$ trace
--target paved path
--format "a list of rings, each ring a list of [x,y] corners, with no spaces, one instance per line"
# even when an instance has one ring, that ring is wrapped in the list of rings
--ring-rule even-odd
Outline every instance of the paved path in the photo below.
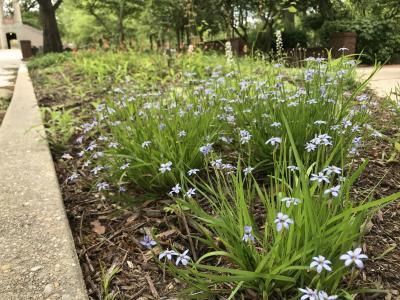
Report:
[[[19,62],[20,66],[12,100],[0,129],[0,300],[48,299],[77,300],[86,300],[87,296],[69,225],[65,213],[52,160],[48,146],[43,138],[44,132],[38,107],[26,66]]]
[[[0,50],[0,125],[5,114],[6,107],[7,107],[12,95],[15,81],[16,75],[21,59],[21,52],[18,50]]]
[[[389,65],[381,67],[383,68],[377,72],[372,79],[370,83],[370,87],[375,90],[378,96],[383,97],[390,95],[390,92],[398,85],[400,90],[400,65]],[[374,67],[361,67],[357,69],[357,70],[361,78],[364,78],[369,75],[372,71]],[[395,100],[395,98],[392,94],[392,99]],[[400,95],[399,98],[400,100]]]

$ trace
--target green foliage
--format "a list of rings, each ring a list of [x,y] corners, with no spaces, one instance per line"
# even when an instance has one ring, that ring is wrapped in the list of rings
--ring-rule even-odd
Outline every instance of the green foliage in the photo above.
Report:
[[[182,57],[176,64],[184,67],[169,78],[174,83],[178,77],[182,79],[161,92],[151,86],[151,92],[141,89],[133,91],[119,88],[110,94],[105,104],[99,105],[99,114],[97,119],[104,121],[98,126],[102,136],[108,137],[107,142],[101,143],[104,155],[99,164],[110,166],[106,180],[117,185],[127,185],[151,192],[164,192],[183,179],[189,169],[203,169],[206,165],[199,148],[211,143],[218,153],[229,153],[231,163],[239,154],[250,164],[256,166],[261,174],[269,174],[273,160],[271,152],[272,146],[265,143],[272,137],[287,138],[282,128],[283,121],[281,111],[286,110],[290,125],[293,129],[296,144],[302,157],[311,165],[314,161],[316,156],[325,158],[328,152],[322,150],[311,154],[304,149],[305,142],[322,133],[330,134],[333,143],[342,145],[343,152],[347,152],[355,135],[349,128],[345,130],[346,134],[339,134],[330,127],[341,123],[345,117],[350,122],[362,124],[364,117],[363,113],[348,116],[348,110],[356,94],[348,98],[343,96],[354,73],[354,63],[350,64],[346,58],[323,65],[316,62],[309,62],[307,67],[313,70],[310,78],[303,78],[308,75],[293,73],[287,69],[265,65],[256,75],[249,71],[261,62],[248,59],[240,61],[240,73],[229,72],[229,67],[217,67],[214,60],[208,72],[199,66],[198,59],[205,57],[199,53],[188,57]],[[117,54],[113,56],[124,62],[123,67],[110,61],[106,65],[102,63],[102,58],[94,60],[85,58],[78,66],[84,69],[84,73],[103,83],[112,73],[114,82],[123,82],[128,74],[130,60],[121,60]],[[286,95],[296,94],[291,107],[289,97],[276,102],[267,95],[275,85],[279,94]],[[247,129],[252,136],[249,144],[241,142],[241,129]],[[296,80],[305,81],[301,94],[296,93],[297,87],[292,82]],[[159,171],[161,164],[172,163],[172,170],[164,173]],[[332,158],[335,163],[341,160],[342,153],[338,153]],[[206,87],[194,83],[206,80],[210,81]],[[234,141],[230,143],[224,142],[224,135],[229,137]],[[282,80],[280,74],[285,74],[288,80]],[[117,147],[109,147],[111,142],[117,143]],[[319,120],[323,120],[324,124],[317,124]],[[142,56],[142,64],[147,57]],[[321,90],[321,85],[329,88]],[[270,126],[277,122],[278,127]],[[133,74],[132,79],[139,79]],[[336,101],[327,102],[328,98]],[[121,169],[126,164],[130,165]],[[227,105],[227,99],[231,99]]]
[[[115,291],[110,292],[110,288],[111,282],[115,276],[117,274],[122,271],[121,267],[115,264],[111,265],[110,268],[106,269],[105,270],[105,266],[102,265],[104,264],[100,264],[101,270],[101,275],[100,280],[101,278],[102,295],[102,299],[107,300],[116,300],[119,293],[113,292]]]
[[[201,232],[198,249],[208,249],[197,255],[203,255],[188,268],[181,269],[169,264],[170,270],[190,285],[185,293],[193,294],[193,298],[201,297],[206,298],[213,294],[221,294],[230,295],[230,300],[241,290],[251,289],[262,299],[278,298],[285,299],[295,295],[299,287],[310,287],[314,289],[323,290],[331,294],[340,292],[340,285],[344,277],[349,275],[353,278],[357,273],[354,269],[345,267],[339,256],[358,246],[363,233],[361,229],[376,208],[399,198],[400,193],[378,200],[367,199],[358,203],[351,199],[349,191],[353,183],[361,173],[366,163],[361,166],[341,184],[341,191],[339,197],[332,197],[324,194],[324,190],[331,188],[333,184],[320,184],[310,181],[310,174],[321,170],[314,167],[308,169],[300,167],[299,173],[291,174],[287,167],[295,163],[285,159],[283,154],[277,154],[274,166],[275,173],[270,178],[269,188],[261,187],[252,177],[241,178],[239,165],[239,175],[226,176],[218,172],[213,181],[205,181],[191,182],[207,203],[200,203],[190,198],[178,199],[177,203],[186,211],[194,227]],[[332,262],[332,272],[324,271],[320,274],[309,267],[313,257],[322,255]],[[287,229],[278,232],[275,222],[278,212],[288,215],[295,222]],[[255,242],[242,240],[245,226],[251,226]],[[288,207],[282,201],[283,197],[299,198],[299,204]],[[280,150],[285,152],[288,146],[295,154],[296,149],[291,135],[291,141]],[[315,165],[328,164],[324,161],[317,161]],[[225,262],[221,267],[217,264],[221,261]],[[296,165],[301,166],[301,160]]]
[[[342,20],[325,22],[321,29],[321,33],[324,40],[328,42],[330,33],[335,32],[344,32],[349,31],[357,33],[357,51],[363,54],[362,59],[367,62],[372,63],[376,60],[382,62],[388,61],[393,55],[399,51],[400,47],[400,26],[397,19],[380,19],[373,17],[368,17],[366,18],[357,18],[353,20]]]
[[[77,127],[79,120],[75,115],[77,109],[75,108],[66,110],[64,109],[53,109],[46,107],[41,109],[42,117],[44,121],[46,136],[49,143],[54,150],[58,151],[62,151],[67,149],[70,140],[72,136],[76,133]]]
[[[283,47],[286,48],[294,48],[299,46],[302,47],[307,47],[308,43],[308,37],[306,31],[305,31],[301,29],[287,29],[289,30],[284,30],[282,33]]]
[[[54,65],[58,65],[62,63],[72,56],[73,55],[69,52],[66,52],[62,53],[50,53],[45,55],[41,55],[36,57],[28,62],[28,68],[31,70],[43,69],[54,66]]]
[[[359,143],[373,129],[364,125],[367,115],[368,96],[360,96],[367,83],[354,82],[357,62],[346,56],[333,60],[308,59],[304,69],[290,69],[258,59],[246,57],[234,59],[234,64],[227,63],[225,56],[205,55],[198,50],[190,55],[161,55],[127,52],[81,51],[67,60],[72,74],[82,76],[87,88],[104,87],[102,97],[95,103],[95,112],[79,128],[82,132],[82,155],[98,190],[106,190],[109,196],[117,195],[119,200],[128,202],[141,191],[147,194],[139,200],[153,198],[157,194],[164,194],[177,185],[183,189],[170,195],[177,201],[165,211],[184,214],[194,232],[191,238],[199,240],[196,249],[199,258],[183,268],[167,263],[168,269],[188,285],[184,298],[234,297],[244,297],[250,290],[261,299],[285,299],[298,297],[298,288],[309,287],[346,297],[352,288],[351,282],[359,273],[354,269],[345,267],[339,256],[359,246],[366,223],[375,210],[400,197],[399,193],[375,201],[371,193],[363,199],[355,199],[350,191],[366,165],[354,166],[352,159]],[[61,148],[76,130],[75,112],[46,110],[49,141]],[[318,272],[309,266],[313,258],[321,254],[331,261],[332,272]],[[119,269],[114,266],[108,271],[102,271],[103,295],[107,297],[111,279]],[[278,232],[275,220],[280,211],[294,221],[288,228]],[[246,226],[251,226],[255,242],[242,240]],[[300,203],[287,206],[283,197],[298,198]],[[322,171],[329,181],[319,183],[313,179]],[[338,166],[341,170],[328,174],[327,167]],[[200,148],[206,145],[212,146],[212,151],[205,153]],[[316,148],[310,151],[305,148],[307,143],[315,144]],[[280,140],[274,146],[268,141],[274,137]],[[196,175],[189,175],[188,170],[199,169]],[[328,190],[338,186],[337,196]],[[187,194],[192,187],[196,189],[195,195]]]

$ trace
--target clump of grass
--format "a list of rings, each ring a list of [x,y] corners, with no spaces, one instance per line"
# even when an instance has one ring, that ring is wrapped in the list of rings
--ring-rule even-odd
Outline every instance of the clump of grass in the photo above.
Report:
[[[150,192],[165,192],[177,183],[182,183],[188,171],[192,169],[206,170],[207,166],[201,148],[208,147],[217,155],[225,155],[228,164],[234,162],[239,155],[245,159],[248,165],[256,166],[259,174],[267,174],[272,171],[273,159],[271,150],[275,147],[273,140],[285,139],[286,135],[281,114],[284,111],[294,136],[296,146],[301,156],[305,158],[305,164],[312,164],[317,156],[325,156],[330,152],[329,147],[319,147],[320,143],[327,145],[342,144],[341,150],[335,153],[334,162],[339,162],[352,146],[353,140],[358,134],[365,119],[366,112],[361,101],[356,100],[357,93],[345,95],[354,66],[349,60],[342,58],[341,63],[310,60],[304,72],[292,72],[280,66],[266,65],[263,72],[257,75],[235,71],[229,66],[219,66],[198,72],[192,72],[191,64],[184,61],[185,69],[181,75],[182,79],[175,84],[158,91],[132,91],[118,88],[111,91],[106,101],[98,106],[98,116],[91,127],[99,131],[98,140],[93,142],[94,147],[87,148],[86,154],[92,157],[101,149],[101,154],[98,163],[106,175],[102,178],[116,187],[127,186]],[[320,137],[327,137],[323,142]]]
[[[348,165],[347,178],[340,177],[343,173],[342,169],[329,167],[332,157],[322,161],[318,161],[310,168],[306,168],[297,150],[290,128],[286,127],[289,137],[286,145],[282,143],[274,161],[274,175],[270,176],[269,184],[264,186],[259,185],[250,174],[245,175],[239,163],[237,173],[227,176],[217,171],[214,181],[205,181],[191,182],[191,188],[195,188],[203,201],[199,202],[193,198],[183,197],[176,202],[187,211],[194,226],[203,234],[198,239],[207,251],[187,269],[179,269],[170,264],[170,270],[191,286],[186,292],[195,298],[201,297],[205,298],[214,293],[225,293],[231,299],[242,290],[251,289],[258,295],[264,299],[271,297],[285,298],[295,296],[300,288],[342,294],[341,283],[344,277],[351,282],[358,273],[356,265],[345,267],[342,255],[360,246],[363,226],[377,208],[400,197],[400,193],[374,201],[370,197],[358,202],[350,197],[350,189],[367,164],[367,161],[354,171]],[[329,261],[319,272],[315,267],[310,267],[314,257],[322,256]],[[319,171],[323,171],[325,180],[320,181],[312,179]],[[294,155],[292,161],[286,159],[285,147]],[[279,214],[285,216],[279,221]],[[276,226],[282,221],[283,227]],[[298,169],[290,168],[295,164]]]

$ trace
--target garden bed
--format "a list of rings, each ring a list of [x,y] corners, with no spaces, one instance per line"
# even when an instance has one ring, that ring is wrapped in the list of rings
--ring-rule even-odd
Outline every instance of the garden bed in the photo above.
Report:
[[[116,89],[136,88],[138,93],[158,85],[165,92],[170,85],[181,87],[183,73],[179,73],[181,67],[179,58],[168,71],[167,60],[162,57],[140,57],[139,62],[127,59],[123,54],[113,55],[107,54],[100,64],[101,57],[92,53],[77,65],[70,57],[56,57],[57,61],[34,61],[30,68],[40,106],[58,109],[59,113],[47,110],[48,135],[59,180],[89,294],[94,299],[116,296],[117,299],[170,299],[176,296],[187,284],[173,276],[179,274],[179,269],[168,268],[155,257],[164,249],[171,248],[182,253],[187,248],[194,252],[203,252],[205,248],[195,237],[200,237],[198,223],[192,214],[180,214],[180,208],[189,209],[184,205],[179,207],[177,200],[168,196],[163,181],[157,182],[155,190],[145,191],[128,182],[126,186],[129,197],[119,197],[117,191],[106,193],[96,190],[96,184],[100,183],[93,174],[85,169],[85,159],[78,156],[83,146],[76,143],[85,127],[79,124],[91,122],[93,117],[92,103],[120,92]],[[361,201],[372,191],[372,199],[377,199],[397,192],[400,184],[399,153],[393,145],[399,136],[399,116],[395,109],[381,106],[392,105],[373,96],[368,106],[372,109],[372,127],[383,134],[383,138],[370,139],[359,149],[360,155],[353,159],[354,165],[361,165],[366,158],[370,160],[366,169],[351,190],[353,201]],[[366,262],[366,268],[360,272],[353,282],[352,290],[359,288],[386,289],[395,299],[398,295],[400,278],[397,272],[400,263],[398,200],[381,209],[363,228],[368,232],[360,244],[371,259]],[[194,56],[191,63],[195,68],[187,71],[203,72],[207,65],[224,64],[224,58],[201,56]],[[263,74],[263,65],[247,61],[249,65],[242,64],[242,72],[248,74]],[[151,235],[159,243],[152,251],[142,245],[144,235]],[[255,289],[246,287],[239,292],[247,299],[260,299]],[[254,224],[259,224],[265,216],[264,208],[256,206]],[[227,282],[215,284],[215,288],[234,289],[238,285]],[[282,75],[294,84],[290,77],[299,71],[281,69]],[[221,258],[210,261],[226,267],[232,267],[230,261]],[[256,169],[254,176],[259,183],[264,175]],[[383,298],[382,293],[371,293],[366,297]],[[342,277],[340,287],[348,285],[348,277]],[[204,209],[212,214],[212,209],[199,199]],[[238,156],[233,152],[228,155],[234,163]],[[83,141],[86,147],[90,146],[90,139],[85,137]],[[71,182],[71,173],[80,175]],[[124,57],[126,64],[116,63]],[[371,105],[371,101],[377,101],[377,106]],[[221,152],[230,151],[220,147]],[[254,155],[262,155],[254,151]]]

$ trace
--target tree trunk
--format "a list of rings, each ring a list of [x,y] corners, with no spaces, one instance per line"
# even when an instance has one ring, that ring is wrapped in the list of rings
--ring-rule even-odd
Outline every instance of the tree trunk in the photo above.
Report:
[[[181,45],[180,36],[180,30],[178,29],[176,29],[176,33],[177,47],[178,52],[180,49],[180,43]]]
[[[51,0],[38,0],[40,7],[40,14],[43,26],[43,42],[44,46],[43,49],[44,53],[55,52],[62,52],[63,50],[62,44],[58,27],[55,13],[56,9],[61,1],[59,1],[53,6]]]
[[[125,41],[125,37],[124,26],[123,21],[124,23],[124,18],[125,0],[121,1],[120,6],[118,18],[118,22],[119,40],[119,45],[121,48],[125,48],[125,44],[124,46]]]

